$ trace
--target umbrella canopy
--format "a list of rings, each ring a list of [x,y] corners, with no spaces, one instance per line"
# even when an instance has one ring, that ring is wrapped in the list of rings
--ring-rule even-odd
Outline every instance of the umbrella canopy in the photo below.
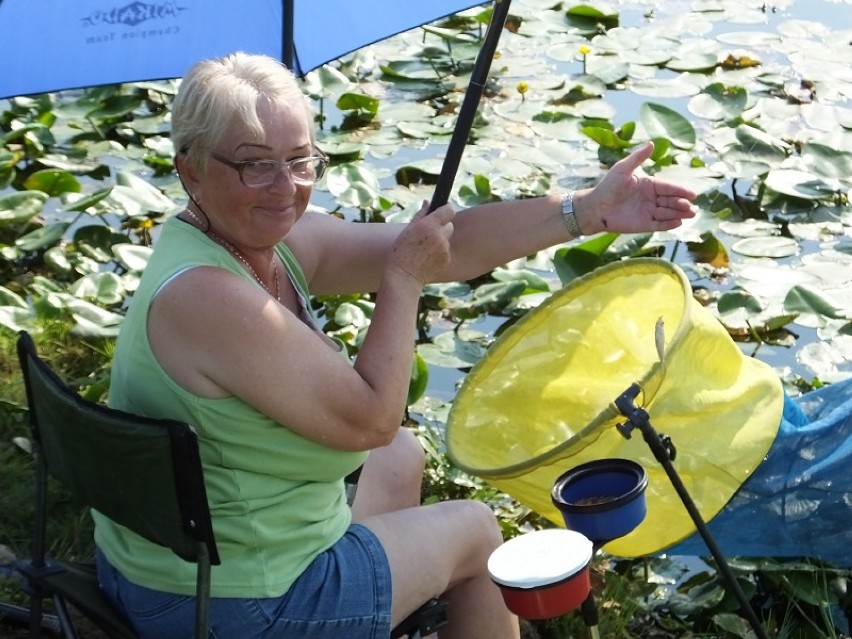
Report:
[[[289,63],[292,51],[292,68],[298,76],[362,47],[401,32],[479,4],[484,1],[460,0],[363,0],[356,2],[337,0],[152,0],[148,2],[129,0],[0,0],[0,40],[6,53],[18,62],[7,65],[0,76],[0,98],[108,84],[181,77],[194,62],[238,50],[265,54]]]

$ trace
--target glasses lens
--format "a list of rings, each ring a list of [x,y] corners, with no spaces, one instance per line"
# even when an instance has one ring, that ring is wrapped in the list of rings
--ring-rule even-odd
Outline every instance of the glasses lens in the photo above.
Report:
[[[240,175],[243,183],[249,187],[264,187],[273,183],[281,170],[287,170],[292,180],[296,183],[304,185],[312,184],[321,178],[326,168],[326,161],[323,157],[312,157],[299,158],[283,163],[271,160],[247,161],[239,164]]]
[[[325,169],[325,159],[316,157],[308,157],[292,160],[289,164],[290,173],[294,181],[306,184],[312,184],[321,178]]]
[[[253,187],[265,186],[273,182],[279,170],[279,163],[272,161],[257,161],[253,162],[245,162],[240,164],[240,174],[243,182],[246,186]]]

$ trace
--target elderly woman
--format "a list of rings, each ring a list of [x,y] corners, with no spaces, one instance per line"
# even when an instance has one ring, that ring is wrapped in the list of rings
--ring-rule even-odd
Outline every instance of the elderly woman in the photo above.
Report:
[[[653,150],[649,143],[613,167],[595,189],[474,207],[457,214],[447,205],[427,215],[424,207],[409,224],[361,224],[307,210],[313,183],[322,176],[327,160],[315,143],[311,110],[292,74],[273,59],[239,53],[197,64],[183,80],[171,114],[177,167],[189,196],[188,208],[165,223],[117,342],[109,404],[145,415],[182,419],[197,426],[216,537],[222,559],[212,576],[211,637],[387,637],[391,628],[432,596],[443,595],[450,604],[450,622],[441,636],[494,639],[519,636],[518,623],[505,607],[485,568],[489,555],[503,540],[489,507],[466,500],[419,506],[423,454],[416,439],[401,424],[405,410],[420,295],[427,282],[467,280],[509,261],[585,233],[673,229],[691,214],[692,191],[634,172]],[[144,638],[191,636],[195,570],[174,555],[96,514],[99,573],[103,588]],[[377,293],[371,326],[353,363],[318,329],[308,305],[308,295],[368,292]],[[352,506],[347,505],[343,477],[363,465],[359,491]]]

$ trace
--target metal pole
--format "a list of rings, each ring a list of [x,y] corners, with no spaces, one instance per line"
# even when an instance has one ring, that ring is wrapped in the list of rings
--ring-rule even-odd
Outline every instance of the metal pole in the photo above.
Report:
[[[510,0],[495,0],[493,12],[486,34],[483,45],[478,54],[469,85],[463,100],[451,139],[429,208],[430,212],[447,203],[463,153],[487,79],[491,63],[502,31],[508,15]]]
[[[289,69],[295,73],[293,66],[294,56],[294,8],[295,0],[282,0],[282,61]]]
[[[587,629],[587,634],[590,639],[600,639],[600,633],[598,627],[599,621],[599,617],[597,608],[593,593],[590,592],[588,596],[581,606],[581,614]]]
[[[656,459],[660,462],[708,548],[717,562],[720,571],[739,603],[743,613],[758,639],[768,639],[767,634],[706,525],[695,504],[675,469],[668,449],[650,422],[648,413],[640,407],[636,407],[633,402],[641,390],[638,384],[634,384],[614,401],[615,406],[622,415],[628,418],[628,423],[619,425],[618,429],[625,438],[630,438],[631,432],[634,428],[639,428]]]

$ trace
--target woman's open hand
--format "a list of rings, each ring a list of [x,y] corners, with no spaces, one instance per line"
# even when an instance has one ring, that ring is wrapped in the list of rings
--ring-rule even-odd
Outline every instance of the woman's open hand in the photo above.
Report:
[[[671,230],[681,225],[684,219],[692,218],[695,214],[691,201],[697,196],[692,190],[674,183],[647,176],[640,169],[641,164],[650,157],[654,147],[652,142],[648,142],[614,165],[594,189],[575,195],[575,206],[577,218],[584,233],[607,232],[629,233]]]

